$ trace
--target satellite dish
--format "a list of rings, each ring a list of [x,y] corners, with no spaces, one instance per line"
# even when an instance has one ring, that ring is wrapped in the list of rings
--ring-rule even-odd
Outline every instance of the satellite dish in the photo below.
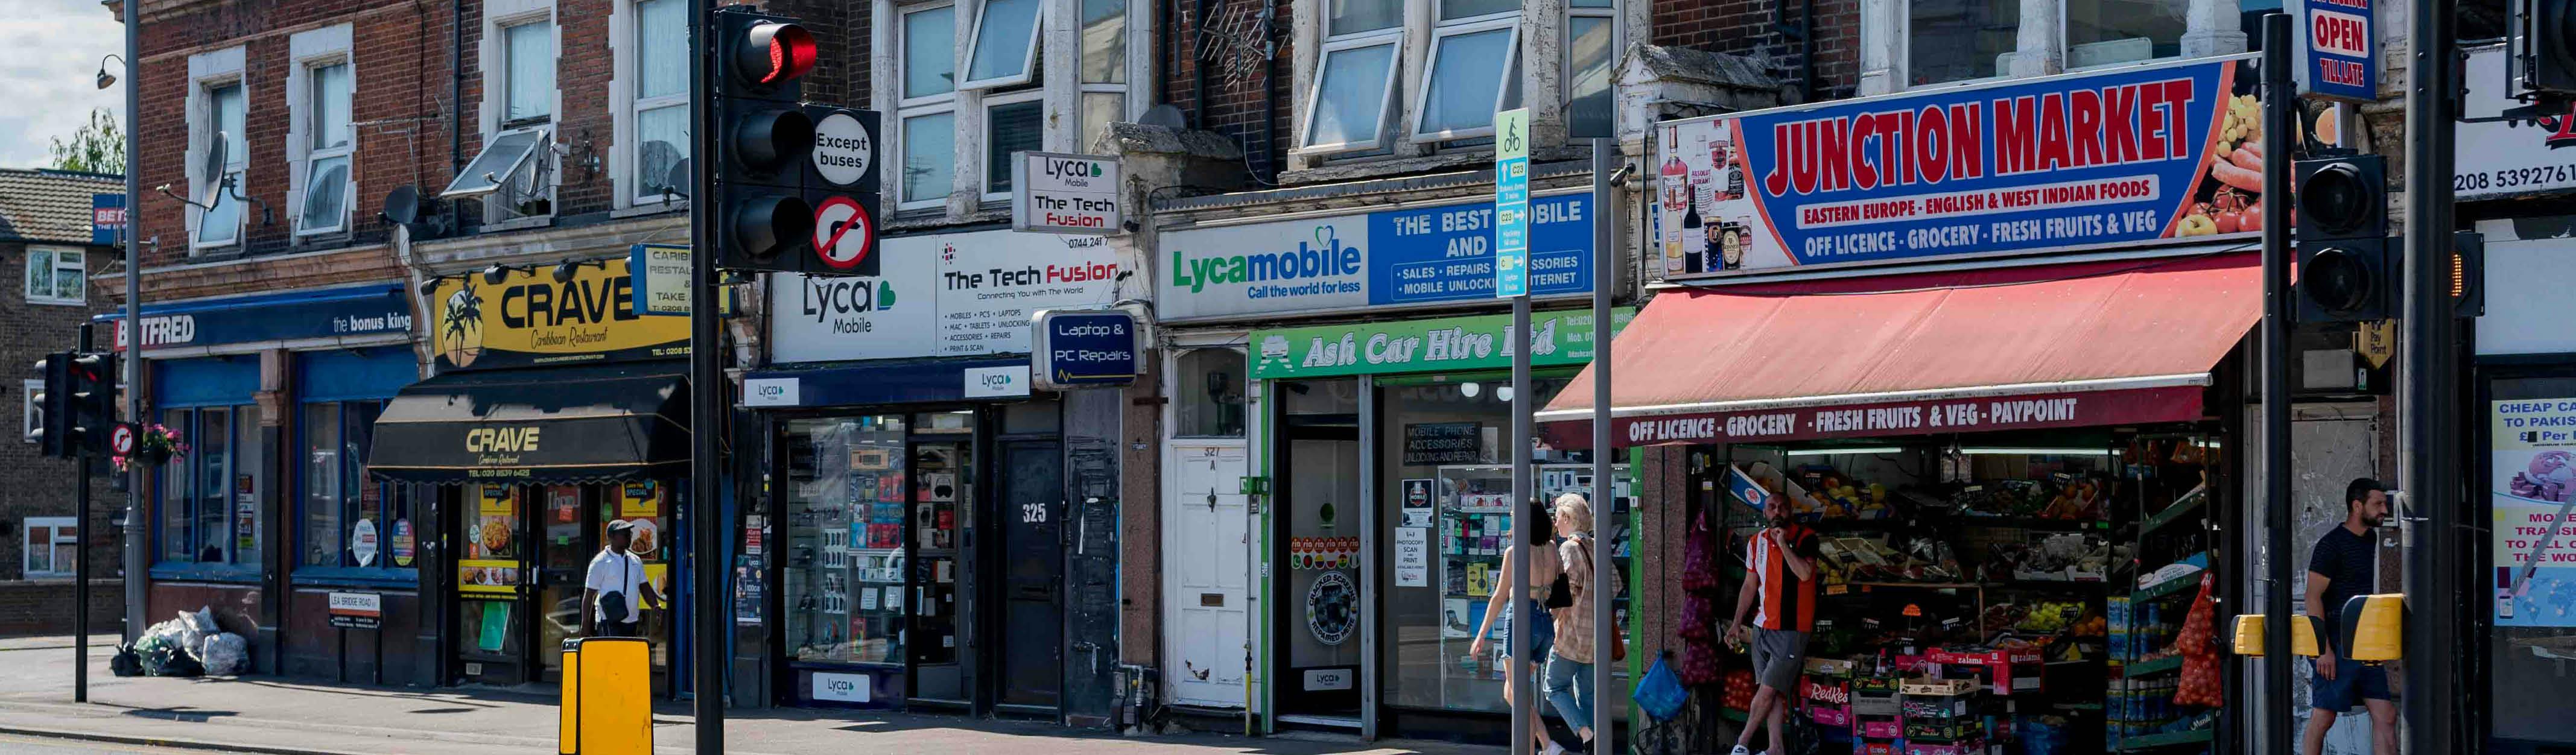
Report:
[[[662,191],[681,198],[689,198],[694,189],[693,168],[693,159],[683,157],[669,164],[669,169],[663,181]]]
[[[201,199],[209,208],[222,198],[216,194],[225,180],[228,161],[227,149],[230,138],[225,132],[216,131],[207,151],[204,169],[200,173],[202,183],[192,191],[192,196]]]
[[[1139,124],[1164,127],[1177,130],[1185,127],[1185,121],[1181,110],[1173,105],[1167,103],[1157,105],[1149,109],[1139,120]]]
[[[408,225],[418,220],[420,201],[418,189],[414,185],[406,184],[393,189],[386,198],[384,202],[383,216],[387,221],[398,224]]]

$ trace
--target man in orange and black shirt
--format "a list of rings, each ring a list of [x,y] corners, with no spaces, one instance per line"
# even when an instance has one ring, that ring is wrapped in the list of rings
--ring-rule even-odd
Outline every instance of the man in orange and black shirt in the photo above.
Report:
[[[1803,666],[1805,648],[1812,629],[1817,598],[1814,561],[1820,556],[1817,533],[1792,521],[1788,496],[1774,494],[1765,497],[1764,514],[1770,526],[1751,537],[1748,548],[1749,570],[1740,590],[1738,606],[1725,631],[1730,642],[1741,641],[1746,613],[1754,611],[1751,653],[1759,688],[1751,704],[1747,727],[1740,735],[1731,755],[1749,755],[1748,745],[1756,729],[1767,724],[1770,732],[1770,753],[1786,753],[1789,749],[1782,733]]]

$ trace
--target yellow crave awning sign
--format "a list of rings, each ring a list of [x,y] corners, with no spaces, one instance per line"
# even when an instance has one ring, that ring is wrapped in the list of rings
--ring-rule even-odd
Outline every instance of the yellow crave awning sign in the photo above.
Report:
[[[441,370],[474,369],[684,357],[689,354],[687,318],[643,315],[636,312],[635,293],[626,258],[613,258],[601,266],[581,265],[569,281],[556,282],[551,267],[508,271],[500,284],[489,283],[481,272],[440,280],[429,300],[428,337],[434,341]]]

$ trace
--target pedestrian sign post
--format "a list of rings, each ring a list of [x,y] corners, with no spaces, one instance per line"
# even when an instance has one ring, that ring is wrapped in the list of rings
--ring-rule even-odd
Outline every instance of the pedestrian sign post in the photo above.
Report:
[[[1522,297],[1528,294],[1529,219],[1528,164],[1528,112],[1525,108],[1496,113],[1496,146],[1494,215],[1495,239],[1493,267],[1496,298]]]

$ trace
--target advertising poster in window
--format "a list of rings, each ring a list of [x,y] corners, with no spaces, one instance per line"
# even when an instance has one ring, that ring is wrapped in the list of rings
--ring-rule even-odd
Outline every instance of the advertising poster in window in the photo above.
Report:
[[[505,486],[474,486],[470,490],[476,505],[467,521],[465,558],[459,561],[459,588],[462,593],[513,595],[519,582],[518,488]]]
[[[2261,229],[2263,151],[2256,65],[2249,56],[2126,67],[2111,71],[1992,83],[1669,122],[1656,126],[1650,174],[1655,181],[1649,275],[1671,280],[1809,267],[1881,264],[2214,240],[2254,241]]]
[[[660,517],[665,488],[654,481],[637,481],[616,485],[616,516],[609,521],[624,521],[631,525],[630,552],[645,562],[645,579],[667,593],[668,583],[665,578],[669,561],[668,550],[665,546],[669,533],[664,531]],[[605,543],[607,523],[603,521],[601,537]]]
[[[2494,620],[2499,627],[2576,627],[2576,523],[2569,519],[2571,503],[2576,503],[2576,397],[2491,401],[2492,434],[2490,491],[2494,518],[2491,529],[2495,593]],[[2576,660],[2576,636],[2557,638],[2558,646],[2544,650],[2560,660]]]

